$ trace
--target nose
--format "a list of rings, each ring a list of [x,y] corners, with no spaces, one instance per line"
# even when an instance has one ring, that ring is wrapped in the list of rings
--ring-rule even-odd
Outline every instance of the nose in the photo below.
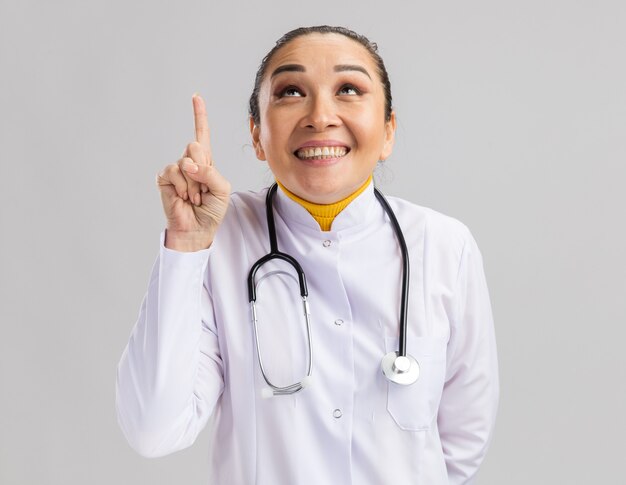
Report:
[[[312,128],[316,131],[322,132],[329,127],[339,126],[341,122],[333,95],[331,94],[317,93],[310,96],[306,114],[302,120],[301,127]]]

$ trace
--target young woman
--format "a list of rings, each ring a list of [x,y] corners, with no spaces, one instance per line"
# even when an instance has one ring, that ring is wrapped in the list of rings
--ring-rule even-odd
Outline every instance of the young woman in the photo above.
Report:
[[[499,393],[495,332],[480,250],[467,227],[456,219],[397,198],[386,201],[373,186],[372,174],[378,162],[391,155],[396,127],[388,76],[375,44],[346,28],[322,26],[296,29],[284,35],[262,61],[250,101],[250,131],[257,157],[268,163],[277,183],[259,192],[233,193],[213,162],[205,106],[199,95],[193,98],[196,135],[176,164],[169,165],[156,176],[167,222],[138,319],[118,367],[116,404],[119,423],[131,446],[144,456],[158,457],[189,447],[212,416],[210,471],[212,484],[471,484],[491,440]]]

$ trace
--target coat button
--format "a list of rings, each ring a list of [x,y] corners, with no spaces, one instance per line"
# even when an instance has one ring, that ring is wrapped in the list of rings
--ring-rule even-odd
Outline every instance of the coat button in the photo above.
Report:
[[[340,326],[343,324],[343,320],[342,319],[338,319],[334,321],[335,325]]]
[[[329,247],[331,245],[331,241],[329,240],[324,240],[323,242],[323,246],[325,247]]]
[[[342,417],[342,411],[339,409],[335,409],[333,412],[333,417],[337,419]]]

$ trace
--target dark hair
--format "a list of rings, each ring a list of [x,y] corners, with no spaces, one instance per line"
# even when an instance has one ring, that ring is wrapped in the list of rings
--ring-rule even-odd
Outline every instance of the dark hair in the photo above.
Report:
[[[388,74],[383,61],[378,52],[378,47],[376,43],[372,42],[364,36],[344,27],[335,26],[321,25],[322,26],[301,27],[288,32],[279,39],[276,44],[263,59],[256,74],[254,88],[249,101],[249,115],[253,118],[255,125],[260,125],[260,120],[259,105],[258,101],[260,86],[266,72],[267,65],[270,61],[277,50],[292,40],[298,37],[313,33],[323,33],[321,34],[333,33],[340,34],[356,41],[366,48],[372,57],[377,67],[377,71],[383,85],[385,97],[385,120],[389,121],[391,116],[392,106],[391,86]]]

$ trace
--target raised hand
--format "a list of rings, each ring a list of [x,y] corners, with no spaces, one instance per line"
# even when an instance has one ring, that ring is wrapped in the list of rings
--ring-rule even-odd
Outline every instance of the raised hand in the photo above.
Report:
[[[169,248],[185,251],[194,251],[209,247],[227,210],[231,188],[230,183],[218,172],[213,163],[210,142],[210,135],[206,110],[204,100],[197,94],[192,97],[195,129],[195,141],[189,143],[177,163],[168,165],[157,174],[156,182],[159,189],[167,222],[165,246]]]

